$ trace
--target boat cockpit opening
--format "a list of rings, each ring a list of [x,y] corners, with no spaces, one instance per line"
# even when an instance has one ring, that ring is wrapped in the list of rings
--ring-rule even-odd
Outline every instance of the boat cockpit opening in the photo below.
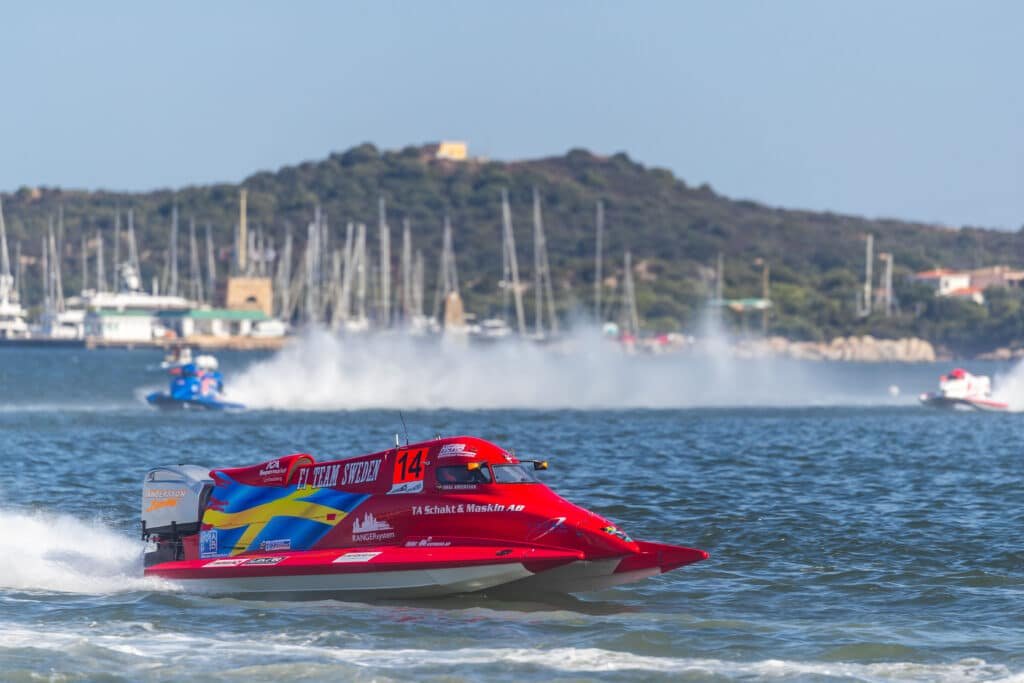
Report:
[[[507,484],[536,483],[539,481],[532,471],[521,464],[493,464],[491,467],[493,474],[495,483]]]
[[[483,466],[470,469],[464,465],[458,466],[445,466],[436,468],[436,480],[439,485],[472,484],[486,484],[491,483],[490,473],[487,467]]]

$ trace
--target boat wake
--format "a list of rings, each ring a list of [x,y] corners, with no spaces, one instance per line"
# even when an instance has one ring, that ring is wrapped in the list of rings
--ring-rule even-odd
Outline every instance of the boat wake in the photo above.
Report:
[[[170,589],[170,583],[142,577],[142,543],[119,533],[97,522],[91,523],[69,515],[5,510],[0,510],[0,590],[103,594],[129,591]]]
[[[973,658],[945,664],[902,662],[855,663],[851,662],[808,662],[776,659],[746,662],[717,659],[641,655],[596,647],[525,648],[511,647],[471,647],[442,649],[341,647],[319,644],[329,633],[298,637],[264,634],[257,638],[222,638],[172,631],[146,623],[131,622],[72,632],[47,629],[42,631],[15,624],[0,624],[0,653],[31,649],[37,653],[49,650],[62,655],[57,671],[87,663],[101,670],[104,661],[117,662],[119,671],[149,673],[156,662],[174,661],[193,670],[209,670],[203,675],[210,680],[233,679],[243,671],[246,678],[273,678],[279,680],[360,677],[370,672],[402,678],[450,676],[452,662],[457,662],[465,680],[507,680],[514,676],[535,678],[542,674],[660,676],[695,678],[738,678],[755,681],[800,678],[858,681],[1007,681],[1014,675],[1007,667]]]
[[[766,359],[740,361],[714,353],[681,353],[661,355],[625,355],[618,344],[600,338],[595,330],[580,330],[553,349],[514,341],[483,347],[417,341],[404,336],[338,337],[322,331],[307,333],[276,355],[252,365],[228,382],[233,398],[255,408],[291,410],[337,410],[382,408],[529,409],[675,408],[753,406],[866,405],[893,402],[887,393],[889,380],[869,389],[854,388],[834,376],[825,365]]]

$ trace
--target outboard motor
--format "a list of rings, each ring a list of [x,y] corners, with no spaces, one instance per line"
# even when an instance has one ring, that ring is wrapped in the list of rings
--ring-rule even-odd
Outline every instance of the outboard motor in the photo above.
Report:
[[[193,465],[178,465],[153,468],[146,475],[143,481],[141,515],[143,540],[146,541],[145,566],[184,559],[184,538],[196,543],[203,514],[213,488],[213,482],[206,468]]]

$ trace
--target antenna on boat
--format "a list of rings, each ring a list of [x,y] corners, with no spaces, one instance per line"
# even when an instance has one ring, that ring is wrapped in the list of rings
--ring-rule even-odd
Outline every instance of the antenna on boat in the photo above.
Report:
[[[405,436],[406,446],[409,446],[409,438],[406,423],[404,419],[404,416],[401,410],[399,410],[399,414]],[[396,446],[398,445],[397,441],[398,441],[396,433]]]

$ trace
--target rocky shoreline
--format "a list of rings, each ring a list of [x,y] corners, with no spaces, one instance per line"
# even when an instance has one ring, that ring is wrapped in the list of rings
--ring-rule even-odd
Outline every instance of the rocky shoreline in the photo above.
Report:
[[[976,358],[979,360],[1003,361],[1018,360],[1024,358],[1024,348],[1017,348],[1013,349],[1002,347],[989,352],[979,354]]]
[[[776,357],[814,361],[881,362],[927,363],[941,360],[932,344],[926,340],[914,337],[897,339],[877,339],[869,335],[862,336],[838,337],[828,342],[816,342],[794,341],[781,337],[739,341],[733,347],[735,357],[749,359]]]

